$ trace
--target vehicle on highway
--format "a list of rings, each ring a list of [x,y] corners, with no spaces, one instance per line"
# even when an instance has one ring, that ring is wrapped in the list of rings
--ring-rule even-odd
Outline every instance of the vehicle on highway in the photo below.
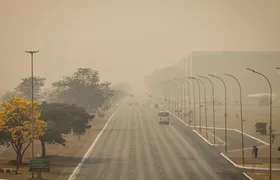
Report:
[[[159,119],[159,124],[165,124],[169,125],[169,112],[165,111],[161,111],[158,113]]]

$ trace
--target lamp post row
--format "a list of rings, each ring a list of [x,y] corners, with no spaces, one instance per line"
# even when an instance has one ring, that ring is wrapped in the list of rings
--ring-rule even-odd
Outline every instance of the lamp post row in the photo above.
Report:
[[[179,88],[178,83],[182,85],[181,92],[181,110],[182,114],[181,118],[185,120],[186,106],[185,100],[186,93],[185,82],[188,86],[188,95],[189,109],[188,111],[189,125],[193,120],[194,128],[195,130],[197,128],[196,123],[196,118],[195,114],[196,114],[195,88],[194,81],[198,82],[199,98],[199,103],[198,101],[199,109],[199,131],[201,134],[201,99],[200,82],[203,86],[204,90],[204,98],[205,106],[204,104],[205,112],[205,119],[206,137],[208,140],[208,134],[207,127],[208,129],[207,111],[207,107],[206,88],[205,84],[201,79],[194,77],[184,77],[180,78],[177,78],[173,80],[165,81],[168,82],[164,85],[168,85],[171,83],[175,84],[174,89],[176,91],[176,95],[177,103],[172,94],[172,87],[171,90],[170,102],[172,102],[170,107],[167,107],[176,114],[176,111],[178,111],[179,105]],[[270,125],[269,129],[270,135],[270,141],[269,145],[270,149],[269,158],[270,165],[269,166],[269,180],[273,179],[272,178],[272,130],[273,132],[272,125],[272,88],[271,84],[269,80],[266,76],[261,73],[249,68],[246,69],[250,71],[263,77],[267,82],[269,86],[270,90],[270,115],[269,113]],[[243,116],[242,93],[242,88],[240,83],[238,79],[234,76],[230,74],[225,73],[224,75],[229,77],[233,79],[237,82],[239,88],[240,108],[240,117],[241,135],[242,157],[242,165],[245,166],[244,153],[244,135]],[[199,77],[206,80],[210,82],[212,89],[212,100],[213,130],[214,144],[216,144],[216,134],[215,111],[215,93],[214,84],[210,78],[203,76],[199,75]],[[220,77],[210,74],[208,75],[212,77],[218,79],[223,83],[225,91],[225,111],[224,115],[225,123],[225,152],[227,152],[227,115],[228,117],[227,110],[227,89],[225,81]],[[193,90],[193,107],[192,120],[191,117],[191,90],[189,80],[192,82]],[[276,67],[276,69],[280,69],[280,67]]]

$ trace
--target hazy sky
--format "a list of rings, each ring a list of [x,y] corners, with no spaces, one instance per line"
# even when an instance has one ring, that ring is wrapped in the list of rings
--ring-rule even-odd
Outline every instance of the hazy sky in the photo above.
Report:
[[[143,86],[143,76],[148,74],[155,69],[173,64],[192,50],[280,50],[280,0],[274,0],[161,0],[46,0],[0,0],[0,76],[1,84],[0,91],[11,89],[24,77],[30,75],[30,55],[23,51],[32,49],[41,51],[35,55],[35,74],[48,78],[47,85],[65,75],[70,75],[77,67],[88,67],[98,70],[102,79],[114,82],[127,82],[138,88]]]

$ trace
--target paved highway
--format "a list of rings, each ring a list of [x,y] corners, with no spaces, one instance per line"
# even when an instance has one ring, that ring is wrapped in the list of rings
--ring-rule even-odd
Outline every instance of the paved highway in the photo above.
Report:
[[[159,110],[153,107],[153,103],[149,99],[133,97],[123,101],[113,119],[110,121],[89,157],[80,168],[76,172],[72,179],[83,180],[184,180],[244,180],[248,179],[239,170],[235,168],[223,158],[222,158],[217,150],[209,146],[190,129],[182,125],[179,121],[172,119],[172,125],[159,125],[157,114]],[[151,105],[143,107],[143,103],[148,103]],[[134,104],[130,106],[131,101]]]

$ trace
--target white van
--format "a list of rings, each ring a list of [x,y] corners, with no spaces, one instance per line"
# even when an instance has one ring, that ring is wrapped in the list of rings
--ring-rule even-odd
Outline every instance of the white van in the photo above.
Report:
[[[159,124],[168,124],[169,126],[169,112],[165,111],[161,111],[158,113],[159,119]]]

